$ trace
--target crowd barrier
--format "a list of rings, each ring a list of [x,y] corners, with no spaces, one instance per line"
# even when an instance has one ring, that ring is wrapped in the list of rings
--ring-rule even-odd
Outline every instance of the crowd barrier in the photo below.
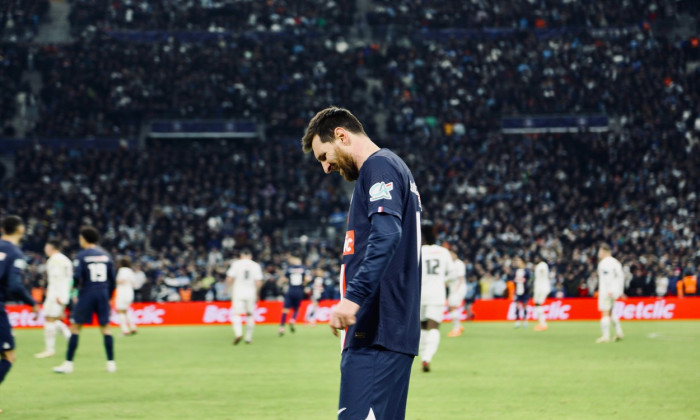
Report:
[[[188,302],[186,303],[134,303],[131,310],[135,321],[138,325],[219,325],[231,323],[230,302]],[[685,320],[700,319],[700,297],[676,298],[630,298],[616,302],[614,310],[622,320]],[[597,299],[587,298],[548,299],[543,306],[548,320],[553,321],[584,320],[596,320],[600,318],[597,306]],[[515,319],[515,303],[508,300],[477,300],[474,305],[475,321],[506,321]],[[34,328],[43,326],[44,317],[42,311],[37,315],[33,314],[30,307],[22,305],[10,305],[6,307],[12,328]],[[254,315],[257,324],[278,324],[282,313],[282,301],[260,301]],[[316,321],[320,323],[328,322],[331,309],[338,301],[321,301],[315,312]],[[301,304],[298,322],[304,322],[310,319],[312,311],[308,300]],[[114,325],[118,324],[117,314],[113,310],[111,320]],[[532,319],[534,315],[533,306],[528,306],[528,318]],[[450,321],[450,315],[446,310],[444,321]],[[466,314],[462,309],[461,318],[466,320]]]

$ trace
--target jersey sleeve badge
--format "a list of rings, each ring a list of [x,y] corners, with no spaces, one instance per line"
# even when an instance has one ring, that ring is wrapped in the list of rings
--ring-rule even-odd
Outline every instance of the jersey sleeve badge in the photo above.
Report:
[[[372,185],[369,190],[370,202],[372,202],[384,199],[391,200],[392,198],[390,193],[393,189],[393,182],[386,183],[382,181],[383,182],[378,182]]]

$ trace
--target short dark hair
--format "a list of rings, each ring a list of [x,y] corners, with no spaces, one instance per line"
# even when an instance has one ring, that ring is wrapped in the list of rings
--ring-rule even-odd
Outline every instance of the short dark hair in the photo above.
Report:
[[[605,243],[601,243],[603,244],[600,244],[599,249],[604,251],[611,252],[612,250],[609,244]]]
[[[421,235],[425,244],[430,245],[434,245],[436,242],[436,235],[434,223],[430,220],[422,220],[421,223]]]
[[[253,255],[251,249],[246,247],[247,248],[242,248],[240,252],[240,255],[246,255],[251,256]]]
[[[319,135],[321,142],[332,142],[334,139],[334,131],[336,127],[341,127],[353,133],[366,135],[362,124],[349,110],[342,108],[331,106],[317,113],[311,120],[302,139],[302,149],[304,153],[308,153],[312,151],[312,144],[314,136]]]
[[[84,226],[80,228],[80,236],[87,242],[91,244],[97,244],[100,239],[100,235],[98,231],[94,227],[90,226]]]
[[[122,256],[118,261],[118,268],[127,267],[125,268],[130,268],[132,267],[131,258],[128,256]]]
[[[50,245],[55,249],[60,251],[62,249],[62,245],[60,240],[56,238],[51,238],[46,241],[46,244]]]
[[[3,233],[7,235],[11,235],[16,233],[19,227],[24,225],[22,218],[16,215],[8,215],[3,219],[2,226]]]

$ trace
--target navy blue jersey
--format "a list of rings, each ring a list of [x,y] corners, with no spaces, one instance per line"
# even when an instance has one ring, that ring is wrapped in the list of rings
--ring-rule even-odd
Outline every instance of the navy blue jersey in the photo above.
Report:
[[[79,289],[80,294],[96,291],[107,291],[110,293],[115,289],[115,269],[113,261],[110,255],[105,251],[98,247],[85,249],[78,253],[74,262],[75,269],[74,272],[74,283]]]
[[[301,265],[289,265],[285,271],[285,276],[288,280],[288,287],[287,294],[292,295],[304,295],[304,281],[307,275],[307,270],[305,266]]]
[[[530,296],[530,284],[529,280],[530,276],[529,271],[525,269],[516,269],[514,278],[515,288],[515,296]]]
[[[12,298],[16,298],[30,305],[35,305],[36,303],[25,289],[23,284],[24,272],[27,266],[27,263],[22,252],[17,246],[10,242],[5,240],[0,240],[0,303],[3,303]]]
[[[344,297],[360,305],[355,324],[347,330],[344,348],[378,346],[394,351],[413,355],[417,354],[420,335],[420,300],[421,292],[420,271],[420,253],[421,249],[420,218],[421,209],[419,193],[412,174],[402,159],[388,149],[381,149],[370,156],[363,164],[353,192],[348,218],[348,224],[343,251],[343,263],[341,270]],[[400,238],[394,252],[377,278],[366,278],[362,273],[372,261],[368,260],[368,249],[378,245],[369,244],[370,230],[373,226],[372,217],[391,217],[396,219],[396,225],[400,230]]]

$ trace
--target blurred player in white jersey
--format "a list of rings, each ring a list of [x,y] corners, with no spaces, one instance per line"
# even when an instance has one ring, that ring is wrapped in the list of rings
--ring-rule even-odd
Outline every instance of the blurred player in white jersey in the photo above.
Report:
[[[540,256],[538,264],[535,266],[534,279],[534,293],[533,300],[535,304],[535,315],[538,320],[538,324],[534,328],[535,331],[545,331],[548,327],[542,305],[545,301],[547,297],[551,292],[551,284],[549,276],[549,268],[547,263],[544,258]]]
[[[319,267],[314,270],[314,275],[311,283],[309,292],[311,297],[311,302],[307,311],[308,317],[308,321],[311,325],[315,325],[316,321],[316,312],[318,308],[318,303],[323,293],[326,274],[322,268]]]
[[[429,372],[432,359],[437,351],[440,340],[439,325],[442,321],[445,308],[446,294],[446,285],[450,278],[450,270],[452,266],[452,257],[447,249],[435,244],[436,238],[433,224],[429,221],[424,221],[421,227],[423,244],[421,248],[422,268],[421,279],[422,283],[421,292],[420,318],[421,322],[421,334],[419,348],[419,354],[422,360],[423,372]]]
[[[530,287],[529,282],[529,274],[526,268],[526,264],[522,258],[516,257],[514,260],[514,265],[516,268],[514,278],[515,291],[514,295],[514,299],[516,303],[516,307],[515,311],[516,321],[513,328],[521,328],[521,317],[523,328],[527,328],[527,310],[526,305],[529,298]]]
[[[605,343],[610,342],[610,328],[611,314],[615,332],[614,340],[617,341],[623,339],[623,333],[620,322],[619,317],[614,314],[612,310],[616,300],[623,296],[624,288],[624,273],[620,262],[612,256],[611,249],[606,243],[599,247],[598,256],[599,261],[598,268],[598,278],[599,282],[598,291],[598,307],[601,314],[601,322],[602,336],[597,339],[596,343]]]
[[[116,281],[117,285],[116,290],[115,305],[118,315],[122,334],[126,336],[136,334],[137,329],[129,310],[134,298],[134,289],[136,281],[136,275],[131,267],[131,259],[127,256],[123,256],[118,263],[118,270],[116,276]]]
[[[459,259],[455,251],[449,251],[452,258],[452,265],[450,271],[451,276],[450,280],[448,300],[448,304],[452,319],[453,329],[448,333],[448,337],[456,337],[461,335],[464,330],[460,319],[462,302],[464,301],[467,289],[465,274],[466,274],[466,267],[463,261]],[[465,309],[469,320],[471,309],[471,304],[465,301]]]
[[[45,254],[49,257],[46,264],[47,280],[47,291],[44,303],[44,313],[45,319],[44,328],[45,350],[35,355],[36,358],[44,358],[53,356],[55,352],[56,333],[58,329],[66,339],[70,338],[71,333],[67,325],[64,324],[62,320],[65,312],[65,307],[69,301],[71,288],[73,281],[73,265],[70,259],[61,252],[61,242],[55,239],[51,239],[47,241],[44,250]]]
[[[242,327],[242,316],[247,316],[246,321],[246,330],[245,341],[248,345],[252,342],[253,332],[255,322],[254,313],[256,307],[259,290],[262,284],[263,274],[261,267],[258,263],[252,260],[252,255],[251,251],[247,249],[243,249],[240,254],[240,258],[232,263],[227,273],[226,283],[233,285],[231,294],[232,300],[232,325],[235,337],[233,343],[235,345],[239,344],[243,338]]]

